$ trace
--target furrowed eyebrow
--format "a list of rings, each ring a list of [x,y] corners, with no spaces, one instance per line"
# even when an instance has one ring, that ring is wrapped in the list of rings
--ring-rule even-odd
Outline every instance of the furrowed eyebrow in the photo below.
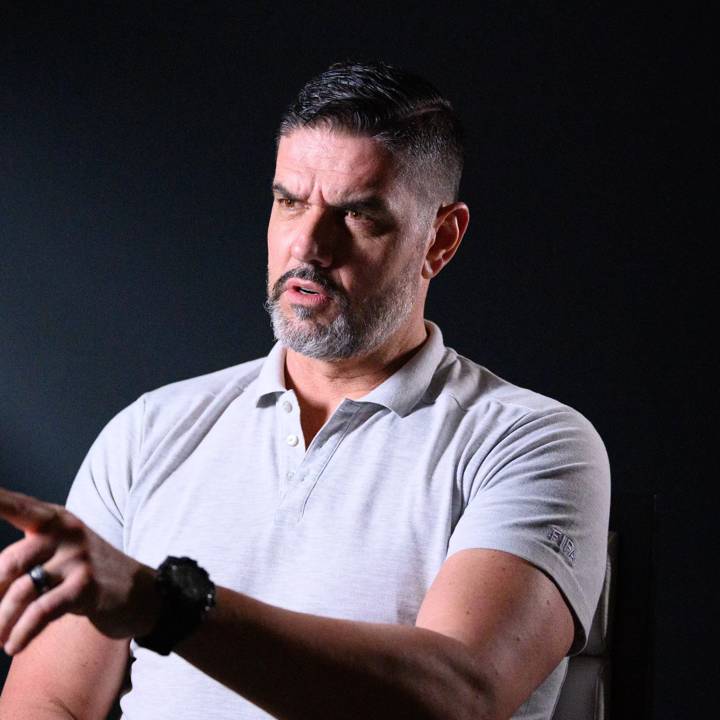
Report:
[[[376,195],[370,195],[366,197],[348,198],[330,206],[336,209],[345,212],[351,211],[355,212],[377,214],[381,215],[389,213],[389,209],[384,199]],[[273,194],[288,200],[299,202],[304,202],[304,199],[296,195],[287,189],[282,183],[275,182],[271,185]]]
[[[272,191],[274,195],[279,195],[286,199],[294,201],[300,201],[302,199],[292,193],[280,183],[272,183]]]

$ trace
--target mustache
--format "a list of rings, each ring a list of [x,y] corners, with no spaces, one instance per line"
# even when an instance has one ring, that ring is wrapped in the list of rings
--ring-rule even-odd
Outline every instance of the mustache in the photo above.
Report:
[[[345,296],[344,291],[330,278],[312,266],[301,266],[290,270],[283,274],[273,285],[271,297],[272,301],[277,301],[285,288],[286,283],[291,279],[297,279],[306,280],[317,284],[332,297]]]

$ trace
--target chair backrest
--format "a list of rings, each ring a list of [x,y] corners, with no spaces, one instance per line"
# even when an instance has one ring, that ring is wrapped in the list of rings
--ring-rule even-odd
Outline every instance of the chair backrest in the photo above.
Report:
[[[567,673],[552,720],[609,720],[610,676],[610,643],[615,600],[617,577],[618,536],[616,532],[610,532],[608,538],[608,549],[605,579],[586,647],[579,655],[570,658]]]

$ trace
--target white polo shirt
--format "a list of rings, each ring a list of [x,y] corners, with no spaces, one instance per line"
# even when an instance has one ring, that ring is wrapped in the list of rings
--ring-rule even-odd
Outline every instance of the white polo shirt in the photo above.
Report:
[[[267,357],[197,378],[176,383],[147,394],[117,415],[95,441],[71,489],[67,507],[116,547],[152,567],[169,555],[186,555],[198,560],[216,583],[288,609],[338,618],[413,625],[424,595],[447,556],[464,548],[490,548],[517,554],[546,572],[562,591],[578,621],[573,653],[585,643],[604,575],[610,486],[607,456],[597,433],[581,415],[560,403],[508,383],[444,346],[439,328],[427,322],[429,337],[421,349],[389,379],[359,400],[344,400],[306,449],[295,392],[284,387],[284,348],[278,343]],[[132,691],[121,701],[126,720],[266,718],[270,716],[206,676],[175,655],[163,657],[133,645]],[[516,718],[550,718],[565,670],[566,659],[516,714]]]

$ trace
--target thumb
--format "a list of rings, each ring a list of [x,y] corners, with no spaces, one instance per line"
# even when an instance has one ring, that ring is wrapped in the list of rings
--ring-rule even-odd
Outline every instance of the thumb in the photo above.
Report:
[[[25,531],[37,531],[57,516],[57,507],[51,504],[23,494],[0,488],[0,517],[19,529]]]

